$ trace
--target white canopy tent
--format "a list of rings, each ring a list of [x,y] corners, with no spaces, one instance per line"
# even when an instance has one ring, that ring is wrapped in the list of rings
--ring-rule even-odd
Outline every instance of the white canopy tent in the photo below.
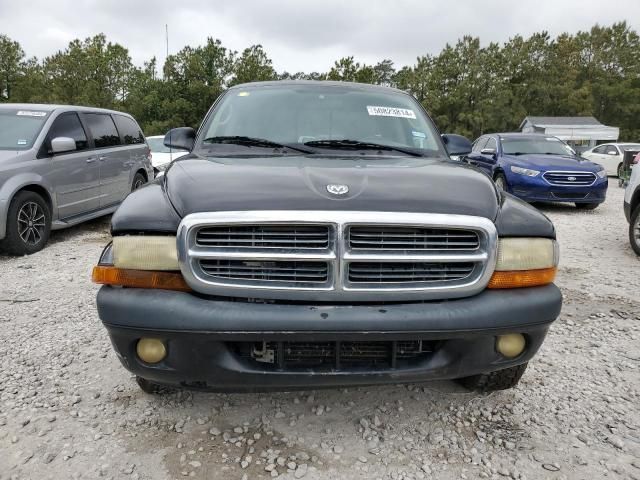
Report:
[[[603,125],[598,120],[593,117],[545,117],[527,116],[521,124],[520,128],[523,133],[542,133],[557,137],[573,146],[589,148],[600,143],[611,142],[617,142],[619,135],[619,128]]]

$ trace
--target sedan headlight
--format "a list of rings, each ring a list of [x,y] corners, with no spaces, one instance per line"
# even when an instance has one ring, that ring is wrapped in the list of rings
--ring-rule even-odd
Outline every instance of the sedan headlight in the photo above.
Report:
[[[113,238],[113,262],[115,267],[123,269],[150,270],[168,271],[175,270],[179,270],[177,255],[176,236],[135,236],[117,236]]]
[[[528,287],[549,284],[554,280],[559,259],[559,251],[557,242],[551,239],[541,238],[528,238],[506,238],[500,239],[498,249],[498,256],[495,270],[489,284],[489,288],[511,288]]]
[[[598,177],[602,178],[606,178],[607,176],[606,170],[605,169],[599,170],[601,171],[596,172],[598,176]]]
[[[515,166],[511,166],[510,168],[512,172],[521,175],[532,177],[538,176],[540,172],[532,169],[529,169]]]

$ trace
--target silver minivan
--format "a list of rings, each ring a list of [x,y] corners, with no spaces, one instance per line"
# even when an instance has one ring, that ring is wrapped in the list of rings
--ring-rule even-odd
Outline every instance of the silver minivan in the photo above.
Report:
[[[0,104],[0,250],[17,255],[34,253],[44,247],[52,230],[65,228],[113,212],[127,195],[153,178],[149,149],[142,131],[134,118],[127,114],[104,109],[70,106],[26,104]]]

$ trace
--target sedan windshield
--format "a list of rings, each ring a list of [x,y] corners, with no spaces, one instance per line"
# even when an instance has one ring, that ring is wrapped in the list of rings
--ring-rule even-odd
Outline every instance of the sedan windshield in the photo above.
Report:
[[[573,155],[572,151],[569,146],[564,143],[556,137],[526,137],[502,137],[501,140],[503,153],[509,155],[543,154],[554,155]]]
[[[0,109],[0,150],[26,150],[32,147],[48,116],[48,112],[27,110],[7,109]]]
[[[288,146],[293,153],[316,153],[339,150],[341,155],[410,155],[445,156],[438,133],[417,102],[410,96],[397,92],[351,86],[318,85],[286,85],[251,87],[229,90],[206,120],[199,146],[208,156],[231,150],[243,154],[259,153],[264,155],[266,149],[285,151]]]

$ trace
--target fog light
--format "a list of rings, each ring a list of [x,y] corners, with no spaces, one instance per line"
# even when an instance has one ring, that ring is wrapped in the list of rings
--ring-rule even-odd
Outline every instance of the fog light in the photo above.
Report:
[[[524,336],[521,334],[507,334],[498,336],[496,340],[496,349],[499,353],[508,358],[514,358],[521,354],[524,350],[526,342]]]
[[[161,340],[152,338],[143,338],[138,341],[136,350],[139,358],[145,362],[150,364],[157,363],[164,359],[166,355],[166,349],[164,344]]]

